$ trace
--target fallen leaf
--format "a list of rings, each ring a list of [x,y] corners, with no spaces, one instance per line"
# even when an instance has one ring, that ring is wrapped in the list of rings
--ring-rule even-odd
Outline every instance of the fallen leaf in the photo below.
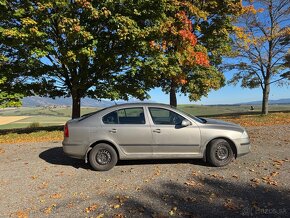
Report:
[[[123,214],[119,213],[118,214],[114,214],[113,217],[114,218],[124,218],[125,216]]]
[[[155,176],[159,176],[161,172],[160,168],[158,167],[155,168],[155,173],[154,174]]]
[[[0,154],[6,153],[4,152],[6,151],[2,148],[0,148]]]
[[[230,210],[236,210],[240,208],[234,203],[232,199],[226,199],[224,205],[224,207]]]
[[[104,213],[100,214],[95,218],[103,218],[104,217]]]
[[[266,177],[262,177],[262,181],[267,184],[277,186],[278,184],[278,182],[274,180],[269,176],[264,176]]]
[[[53,194],[49,197],[55,199],[60,199],[62,196],[62,194],[58,193],[54,193],[56,194]]]
[[[20,218],[28,218],[29,216],[29,212],[27,211],[17,211],[16,214],[17,217]]]
[[[40,199],[41,204],[42,203],[45,203],[45,199]]]
[[[40,189],[44,189],[48,187],[48,183],[46,182],[42,182],[40,186],[37,187]]]
[[[52,204],[51,206],[46,208],[44,211],[45,214],[50,214],[52,211],[55,206],[56,208],[56,204]]]
[[[88,213],[89,213],[96,210],[98,207],[98,205],[96,204],[94,204],[90,206],[86,208],[85,207],[85,212]]]
[[[184,183],[189,186],[194,187],[196,186],[196,182],[194,181],[188,181]]]
[[[121,208],[120,207],[120,206],[121,205],[117,204],[112,207],[115,209]]]
[[[128,198],[129,200],[129,196],[116,196],[116,197],[118,200],[120,204],[123,204]]]
[[[274,177],[278,175],[280,173],[275,171],[271,173],[270,172],[270,176]]]
[[[260,183],[260,179],[256,178],[251,179],[250,181],[255,183],[258,184]]]

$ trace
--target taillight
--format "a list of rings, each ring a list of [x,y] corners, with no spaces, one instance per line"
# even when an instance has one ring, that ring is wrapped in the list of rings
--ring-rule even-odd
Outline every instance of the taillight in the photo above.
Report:
[[[67,123],[64,125],[64,137],[69,137],[69,131]]]

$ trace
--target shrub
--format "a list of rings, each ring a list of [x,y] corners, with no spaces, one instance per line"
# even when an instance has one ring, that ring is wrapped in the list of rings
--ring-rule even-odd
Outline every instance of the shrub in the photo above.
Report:
[[[28,126],[28,128],[37,128],[41,126],[39,122],[32,122],[34,123],[30,123]]]

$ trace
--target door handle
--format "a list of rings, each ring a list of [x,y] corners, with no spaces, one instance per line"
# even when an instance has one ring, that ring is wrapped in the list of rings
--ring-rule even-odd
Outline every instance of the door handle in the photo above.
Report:
[[[156,129],[154,130],[152,131],[156,133],[161,133],[161,130],[160,129]]]
[[[108,131],[111,133],[116,133],[118,131],[116,129],[112,129]]]

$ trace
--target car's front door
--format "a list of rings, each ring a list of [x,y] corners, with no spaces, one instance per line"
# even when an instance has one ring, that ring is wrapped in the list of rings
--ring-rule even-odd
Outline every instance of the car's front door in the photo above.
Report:
[[[114,142],[119,145],[122,150],[128,155],[138,155],[143,156],[152,155],[153,151],[153,140],[149,122],[148,123],[147,119],[144,114],[144,107],[136,107],[132,108],[125,108],[114,111],[104,116],[102,120],[104,124],[103,127],[105,131]]]
[[[177,154],[198,154],[200,151],[200,131],[198,126],[194,123],[191,125],[185,127],[181,126],[181,122],[186,118],[173,111],[164,108],[152,107],[148,107],[151,116],[152,122],[151,128],[153,135],[153,139],[155,144],[153,150],[153,154],[160,155],[169,155],[171,156]]]

